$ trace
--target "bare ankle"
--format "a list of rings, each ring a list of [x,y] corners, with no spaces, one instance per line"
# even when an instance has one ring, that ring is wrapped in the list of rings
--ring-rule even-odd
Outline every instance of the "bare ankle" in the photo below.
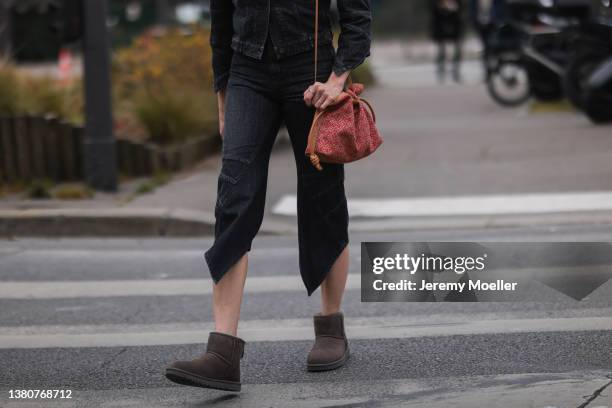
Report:
[[[237,328],[233,328],[217,326],[215,328],[215,332],[230,335],[236,337],[237,337]]]

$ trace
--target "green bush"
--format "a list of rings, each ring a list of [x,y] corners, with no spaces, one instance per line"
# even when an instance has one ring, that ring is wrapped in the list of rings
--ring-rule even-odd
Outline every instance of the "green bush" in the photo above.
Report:
[[[88,199],[94,197],[94,192],[88,185],[81,183],[71,183],[67,184],[63,184],[56,187],[53,192],[52,196],[57,199],[69,200]]]
[[[22,78],[21,83],[21,108],[25,113],[32,114],[53,114],[62,117],[66,117],[67,105],[64,92],[60,90],[53,79],[45,77],[43,78]]]
[[[134,110],[137,117],[146,130],[151,141],[160,144],[170,144],[183,141],[211,127],[213,118],[210,112],[215,112],[214,107],[215,100],[211,94],[184,91],[169,91],[152,94],[142,93],[134,103]]]
[[[27,197],[33,199],[46,199],[51,197],[50,189],[52,185],[51,181],[47,179],[34,179],[28,186],[27,193]]]
[[[132,45],[119,51],[113,61],[113,89],[117,133],[128,136],[143,135],[154,143],[165,144],[180,142],[190,137],[213,132],[216,128],[216,97],[212,91],[211,51],[209,44],[209,31],[199,27],[193,27],[188,31],[177,29],[171,29],[161,35],[145,34],[136,38]]]
[[[70,121],[78,123],[82,122],[83,100],[80,80],[70,84],[63,85],[51,77],[37,77],[19,73],[11,64],[2,64],[0,68],[0,114],[11,115],[19,115],[23,114],[40,115],[51,114]]]
[[[18,77],[13,67],[4,64],[0,66],[0,115],[13,115],[19,113],[19,96],[18,87],[16,86]]]

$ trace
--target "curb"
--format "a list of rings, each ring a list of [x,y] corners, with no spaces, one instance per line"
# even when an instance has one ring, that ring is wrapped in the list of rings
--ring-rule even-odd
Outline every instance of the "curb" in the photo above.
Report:
[[[135,237],[139,236],[156,237],[185,237],[208,236],[214,235],[214,229],[215,219],[213,214],[207,212],[177,209],[137,208],[116,208],[112,209],[38,209],[16,210],[0,210],[0,237],[67,237],[84,236],[107,237]],[[261,233],[271,235],[285,234],[291,232],[289,228],[280,224],[267,223],[261,227]]]

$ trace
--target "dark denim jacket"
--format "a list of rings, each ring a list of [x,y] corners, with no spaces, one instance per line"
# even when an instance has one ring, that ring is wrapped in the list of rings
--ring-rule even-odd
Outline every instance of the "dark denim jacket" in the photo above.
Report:
[[[232,55],[234,51],[256,59],[262,58],[265,43],[269,35],[276,55],[280,58],[314,49],[314,28],[315,0],[211,0],[211,34],[210,41],[213,53],[214,89],[218,91],[225,88],[228,78]],[[340,19],[341,32],[333,69],[336,74],[351,70],[360,65],[369,55],[371,36],[371,21],[370,0],[337,0]],[[330,0],[319,0],[319,43],[321,47],[330,45],[332,41],[330,10]]]

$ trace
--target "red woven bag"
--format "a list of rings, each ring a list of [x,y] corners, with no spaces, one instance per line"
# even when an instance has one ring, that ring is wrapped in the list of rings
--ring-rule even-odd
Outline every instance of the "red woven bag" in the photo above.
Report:
[[[370,104],[359,96],[365,87],[361,84],[351,83],[349,78],[349,86],[338,97],[335,102],[323,110],[317,110],[312,123],[308,138],[308,142],[305,154],[309,157],[311,162],[318,170],[322,170],[321,162],[334,163],[347,163],[355,161],[370,155],[381,145],[383,141],[376,127],[374,110]],[[318,28],[319,0],[315,0],[316,4],[315,15],[314,50],[315,82],[318,65]]]

